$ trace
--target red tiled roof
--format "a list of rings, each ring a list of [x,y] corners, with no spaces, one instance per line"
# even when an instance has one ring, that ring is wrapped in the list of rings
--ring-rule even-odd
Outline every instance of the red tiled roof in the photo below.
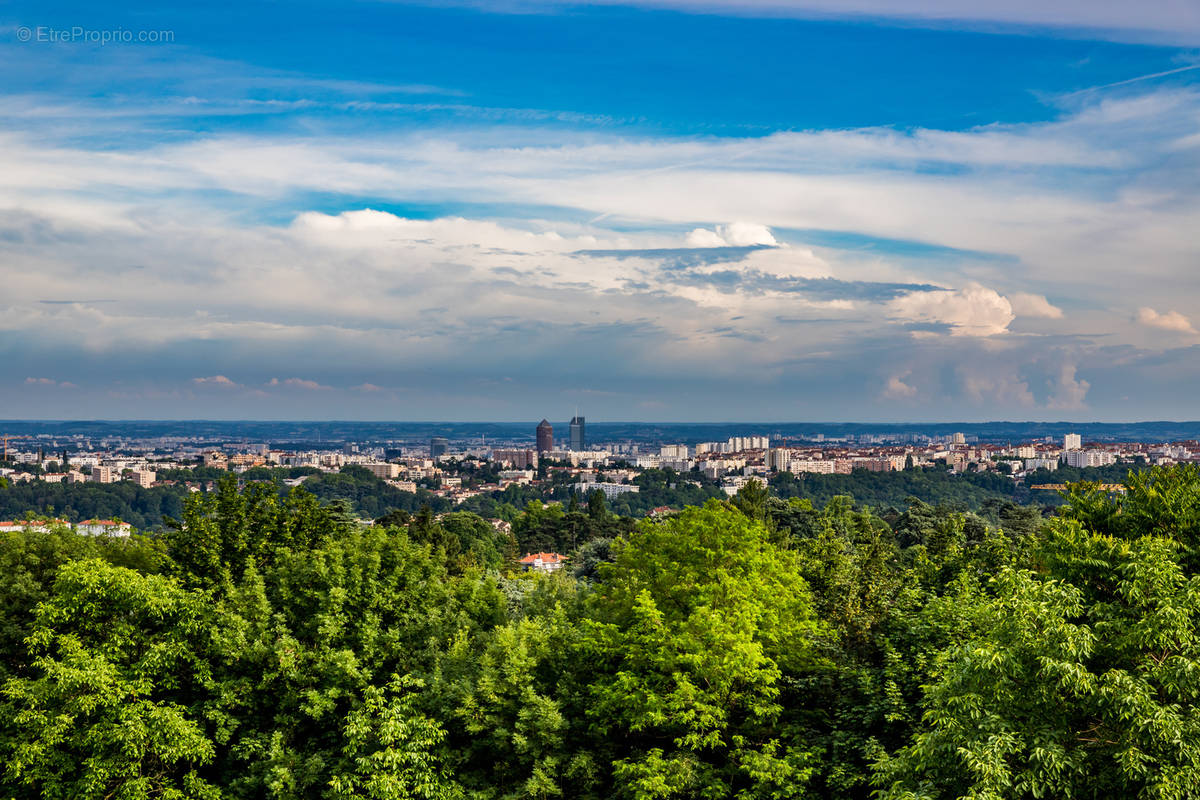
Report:
[[[557,563],[567,560],[567,557],[556,553],[547,553],[543,552],[526,555],[520,559],[520,563],[525,564],[531,564],[535,563],[539,560],[544,563]]]

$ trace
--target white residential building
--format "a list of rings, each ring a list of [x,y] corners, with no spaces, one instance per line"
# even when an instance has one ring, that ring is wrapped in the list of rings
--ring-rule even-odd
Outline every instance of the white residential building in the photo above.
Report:
[[[398,464],[382,462],[366,463],[361,465],[372,473],[374,476],[383,480],[395,480],[400,474],[400,467]]]
[[[831,460],[794,459],[790,461],[790,467],[789,471],[795,474],[802,473],[835,474],[837,465],[835,461]]]
[[[88,519],[75,525],[75,530],[79,533],[89,535],[107,535],[127,537],[131,532],[131,524],[112,520],[104,520]]]
[[[1105,466],[1116,462],[1115,454],[1102,450],[1076,450],[1067,450],[1064,454],[1064,459],[1068,466],[1079,468]]]
[[[606,498],[611,499],[620,495],[628,493],[640,493],[640,488],[634,485],[605,482],[582,482],[574,485],[577,491],[585,498],[589,496],[596,490],[603,492]]]

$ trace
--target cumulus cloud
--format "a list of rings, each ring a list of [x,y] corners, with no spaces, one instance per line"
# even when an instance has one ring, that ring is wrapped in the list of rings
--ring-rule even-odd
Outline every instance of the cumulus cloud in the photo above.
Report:
[[[767,226],[755,223],[741,222],[733,222],[726,225],[718,225],[715,230],[703,228],[695,228],[686,235],[685,240],[688,247],[724,247],[777,246],[778,242]]]
[[[718,227],[718,233],[727,243],[733,246],[767,245],[776,246],[777,242],[770,230],[764,225],[746,222],[734,222],[729,224]]]
[[[917,393],[917,389],[904,381],[910,373],[906,372],[899,375],[894,375],[889,378],[886,384],[882,394],[885,399],[898,400],[908,399],[914,397]]]
[[[962,392],[969,401],[977,405],[988,405],[996,407],[1017,407],[1028,408],[1036,405],[1036,399],[1027,382],[1018,376],[1015,366],[1002,363],[986,363],[972,362],[959,365],[958,372],[962,381]]]
[[[214,386],[230,388],[239,385],[224,375],[215,375],[206,377],[197,377],[192,379],[193,384],[204,386]]]
[[[1060,319],[1064,316],[1062,309],[1053,305],[1042,295],[1020,292],[1007,295],[1013,313],[1018,316],[1054,319]]]
[[[728,244],[724,238],[714,231],[706,228],[696,228],[688,233],[685,240],[687,246],[700,248],[707,247],[718,247],[727,246]]]
[[[425,370],[446,384],[498,368],[525,381],[553,377],[546,364],[575,364],[584,352],[605,383],[626,388],[663,380],[662,396],[673,396],[683,382],[714,380],[713,392],[819,368],[833,388],[810,408],[848,413],[852,402],[879,403],[881,375],[895,399],[916,388],[952,408],[963,397],[1000,397],[1024,408],[1029,389],[1013,370],[989,384],[995,353],[974,353],[980,372],[939,379],[931,363],[956,365],[968,348],[1013,344],[1019,337],[1003,336],[1016,316],[1061,319],[1064,314],[1044,296],[1086,266],[1093,279],[1078,285],[1081,310],[1145,306],[1137,321],[1160,329],[1195,333],[1186,316],[1153,308],[1190,308],[1194,297],[1161,288],[1193,268],[1200,207],[1192,175],[1200,149],[1180,149],[1200,120],[1200,92],[1179,89],[1093,102],[1085,96],[1052,121],[952,131],[869,129],[694,138],[525,128],[480,134],[462,130],[353,136],[215,132],[200,139],[124,140],[118,149],[30,133],[9,109],[0,143],[0,259],[5,264],[0,339],[19,342],[0,361],[10,389],[53,357],[105,364],[113,375],[170,371],[172,386],[219,386],[223,370],[260,389],[272,374],[309,376],[274,380],[264,398],[298,414],[332,396],[298,390],[362,385],[337,397],[384,407],[389,395],[361,384],[383,374],[419,386]],[[373,208],[300,215],[285,226],[244,221],[292,214],[316,190],[335,196],[494,209],[505,219],[409,219]],[[1066,373],[1034,381],[1042,403],[1081,403],[1089,384]],[[1078,355],[1092,344],[1081,336],[1065,345],[1103,397],[1118,379]],[[1105,312],[1072,311],[1076,332],[1105,329]],[[248,391],[186,393],[233,408]],[[101,305],[38,303],[38,298],[119,298]],[[423,407],[438,414],[465,395],[448,391]],[[903,254],[904,242],[949,254],[928,260]],[[897,341],[891,320],[906,323],[926,338]],[[1174,356],[1182,382],[1200,376],[1189,360]],[[1146,263],[1145,281],[1128,282],[1128,263]],[[529,218],[529,208],[556,209],[554,221]],[[917,380],[896,371],[912,351]],[[696,220],[756,220],[699,227]],[[1000,293],[968,281],[1025,290]],[[20,349],[43,358],[10,359]],[[827,233],[822,244],[800,232]]]
[[[969,336],[993,336],[1006,333],[1014,317],[1013,309],[1008,299],[991,289],[975,284],[959,290],[913,292],[894,299],[887,306],[893,318],[918,323],[929,323],[948,326],[950,334]]]
[[[1047,402],[1047,407],[1053,409],[1076,410],[1086,408],[1085,400],[1090,387],[1090,382],[1076,377],[1077,367],[1072,364],[1064,364],[1060,370],[1056,386]]]
[[[1179,312],[1172,310],[1161,313],[1150,307],[1141,307],[1136,314],[1136,320],[1143,325],[1170,331],[1195,335],[1197,332],[1188,318]]]

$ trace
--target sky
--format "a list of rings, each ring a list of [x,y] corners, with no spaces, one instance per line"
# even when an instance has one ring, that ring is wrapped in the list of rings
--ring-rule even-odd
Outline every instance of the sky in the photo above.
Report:
[[[548,0],[443,3],[371,2],[47,4],[19,0],[0,6],[0,418],[530,420],[584,414],[589,420],[770,421],[1197,420],[1200,392],[1200,5],[1191,0],[694,0],[578,4]]]

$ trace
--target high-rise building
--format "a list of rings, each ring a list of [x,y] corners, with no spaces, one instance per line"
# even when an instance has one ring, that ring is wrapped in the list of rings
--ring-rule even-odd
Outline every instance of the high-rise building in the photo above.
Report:
[[[1079,434],[1072,433],[1064,435],[1064,440],[1063,449],[1068,451],[1081,449],[1082,445],[1081,437]]]
[[[584,451],[586,442],[585,433],[585,418],[577,415],[572,418],[569,423],[570,437],[570,450],[575,451]]]
[[[432,437],[430,441],[430,454],[431,458],[437,458],[444,455],[448,452],[448,440],[443,437]]]
[[[784,448],[772,448],[765,451],[765,464],[768,470],[783,472],[790,471],[791,461],[791,450]]]
[[[554,445],[553,426],[544,418],[538,425],[536,429],[536,449],[540,454],[554,449]]]
[[[958,445],[965,444],[966,439],[964,434],[960,432],[952,433],[951,444]]]

